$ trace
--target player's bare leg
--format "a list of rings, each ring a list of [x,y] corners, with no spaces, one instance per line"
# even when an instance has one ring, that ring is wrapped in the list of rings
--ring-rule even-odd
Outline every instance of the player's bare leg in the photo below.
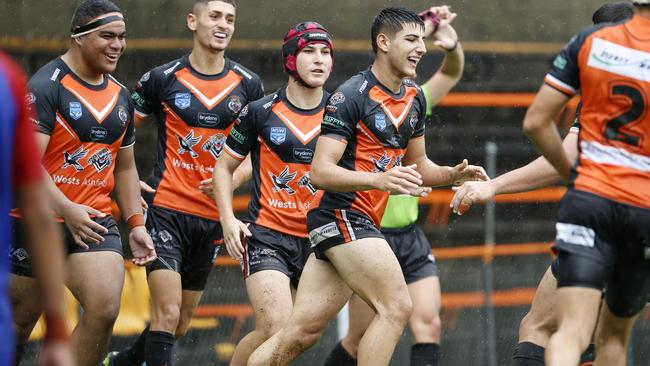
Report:
[[[309,347],[317,342],[326,328],[329,322],[339,311],[352,295],[352,291],[339,275],[334,267],[330,262],[317,259],[311,254],[303,270],[297,292],[293,311],[285,327],[265,342],[253,353],[249,359],[248,366],[286,365]]]
[[[408,285],[408,290],[413,303],[413,311],[409,320],[409,324],[412,331],[415,343],[433,343],[440,344],[441,324],[439,315],[441,303],[440,283],[438,276],[432,276],[413,282]]]
[[[546,364],[550,366],[576,366],[579,362],[581,353],[586,349],[589,344],[598,316],[599,304],[601,300],[601,291],[592,288],[576,287],[564,287],[557,290],[557,308],[559,324],[557,332],[552,335],[545,354]]]
[[[12,307],[14,329],[17,347],[16,364],[18,364],[22,355],[22,348],[26,344],[33,329],[37,322],[42,311],[37,284],[34,278],[16,275],[12,274],[10,282],[10,292]]]
[[[198,305],[202,295],[204,291],[182,290],[182,298],[181,302],[180,315],[177,326],[174,333],[175,338],[179,339],[183,337],[187,334],[191,320]]]
[[[603,303],[595,335],[597,353],[594,366],[626,366],[627,347],[631,331],[638,315],[627,318],[617,317],[611,311],[604,300]]]
[[[290,280],[284,273],[272,270],[265,270],[254,273],[245,279],[249,299],[255,314],[255,329],[249,333],[238,343],[230,364],[232,366],[246,365],[249,357],[259,346],[276,333],[284,326],[291,315],[293,304]]]
[[[102,360],[107,348],[115,321],[119,312],[120,302],[124,279],[124,265],[123,258],[120,254],[109,251],[104,252],[76,253],[69,256],[67,262],[67,285],[80,304],[83,309],[83,313],[71,336],[71,342],[77,366],[95,366]]]
[[[348,305],[349,317],[349,323],[348,334],[342,339],[341,344],[346,351],[354,358],[357,358],[359,344],[366,330],[374,318],[375,314],[374,310],[363,300],[358,295],[354,294],[351,298]]]
[[[557,330],[557,317],[556,313],[557,305],[557,300],[556,296],[557,288],[557,282],[549,267],[543,276],[537,288],[529,311],[521,321],[519,329],[519,343],[526,342],[533,343],[541,347],[546,347],[551,336]]]

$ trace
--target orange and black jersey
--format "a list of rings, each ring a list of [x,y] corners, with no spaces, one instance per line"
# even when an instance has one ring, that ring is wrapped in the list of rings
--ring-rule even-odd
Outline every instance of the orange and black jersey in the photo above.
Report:
[[[329,94],[325,92],[321,104],[312,110],[304,110],[296,107],[286,98],[286,92],[283,88],[274,93],[250,104],[243,109],[231,130],[226,143],[226,152],[237,159],[242,160],[250,151],[253,168],[253,197],[250,203],[247,221],[287,234],[299,237],[308,237],[306,218],[307,212],[318,204],[323,191],[317,191],[311,184],[309,176],[310,167],[321,126],[325,104]]]
[[[201,181],[212,177],[212,168],[216,160],[221,153],[232,123],[245,105],[264,96],[262,83],[257,75],[231,60],[226,59],[223,71],[215,75],[203,75],[191,67],[187,55],[179,59],[153,69],[143,75],[132,95],[136,110],[136,116],[140,118],[154,114],[159,125],[156,158],[148,183],[157,190],[152,201],[154,205],[218,221],[218,211],[213,199],[201,193],[198,188]]]
[[[109,75],[105,75],[103,83],[99,85],[90,85],[74,74],[61,58],[57,58],[40,69],[30,80],[28,85],[31,92],[26,96],[36,119],[37,131],[51,137],[41,162],[59,189],[73,202],[89,206],[107,214],[111,214],[111,200],[109,196],[114,186],[114,165],[120,148],[132,146],[135,141],[133,118],[134,109],[128,90]]]
[[[380,173],[400,165],[410,140],[414,138],[423,138],[425,130],[426,102],[422,89],[410,80],[404,80],[399,93],[395,94],[380,83],[369,69],[356,75],[341,85],[329,99],[325,109],[325,114],[321,129],[321,135],[338,135],[348,143],[338,166],[351,170]],[[330,209],[355,209],[369,216],[378,228],[385,208],[389,193],[376,190],[355,192],[326,192],[320,202],[319,208]]]
[[[593,26],[576,35],[556,58],[545,80],[548,85],[568,95],[575,95],[580,89],[582,106],[580,114],[579,157],[572,176],[572,184],[575,189],[590,192],[623,203],[650,209],[650,118],[649,108],[650,100],[650,20],[637,16],[625,22]]]

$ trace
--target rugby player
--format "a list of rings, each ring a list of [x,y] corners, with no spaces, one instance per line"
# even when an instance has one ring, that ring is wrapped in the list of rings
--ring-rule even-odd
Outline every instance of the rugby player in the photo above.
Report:
[[[11,234],[15,235],[15,226],[9,218],[10,205],[14,201],[22,213],[21,221],[25,231],[18,234],[27,236],[28,249],[34,264],[34,270],[39,283],[42,307],[45,316],[46,330],[43,347],[40,353],[39,362],[50,365],[72,365],[72,359],[64,317],[63,258],[63,247],[60,233],[49,213],[49,202],[45,192],[43,176],[38,158],[36,142],[25,95],[27,95],[26,80],[22,70],[4,53],[0,52],[0,93],[2,104],[0,115],[0,138],[3,142],[4,158],[0,164],[2,214],[0,221],[0,232],[3,236],[0,242],[3,252],[9,253],[9,244],[13,239]],[[6,255],[0,265],[0,285],[4,291],[0,299],[0,365],[5,366],[13,365],[15,361],[15,347],[10,309],[9,297],[4,294],[9,286],[9,264]]]
[[[224,55],[235,29],[236,5],[232,0],[195,0],[187,17],[187,25],[193,35],[193,47],[190,54],[153,69],[142,76],[132,96],[136,111],[136,117],[142,119],[153,114],[158,125],[158,145],[155,165],[147,183],[155,190],[147,212],[146,226],[154,242],[159,258],[147,268],[152,309],[151,323],[128,350],[106,356],[105,365],[139,365],[143,362],[150,366],[171,365],[173,342],[187,333],[190,321],[203,292],[223,237],[217,209],[212,193],[212,170],[216,160],[221,154],[232,123],[245,105],[264,96],[262,83],[257,75]]]
[[[32,77],[29,83],[31,107],[36,118],[38,143],[43,167],[46,171],[47,193],[52,199],[54,212],[65,224],[65,241],[69,255],[66,262],[67,285],[84,309],[81,318],[70,339],[77,365],[97,365],[105,352],[119,308],[124,276],[122,245],[116,221],[111,215],[111,197],[112,190],[129,228],[129,244],[136,264],[142,265],[156,258],[153,244],[145,229],[133,149],[134,140],[133,109],[129,92],[111,76],[125,47],[125,24],[121,10],[109,0],[87,0],[78,5],[72,17],[70,46],[66,53],[47,64]],[[12,244],[12,279],[11,294],[14,307],[14,318],[19,354],[41,312],[41,302],[36,294],[37,286],[31,276],[30,258],[21,249],[26,245],[20,236]]]
[[[537,288],[530,310],[521,321],[519,329],[519,339],[513,355],[513,366],[537,366],[544,365],[544,352],[551,334],[557,329],[556,304],[557,280],[556,282],[557,259],[544,274]],[[560,182],[560,177],[550,164],[544,158],[540,157],[527,165],[504,174],[492,180],[485,182],[466,182],[460,187],[452,187],[456,192],[450,204],[454,212],[461,214],[465,212],[475,203],[482,203],[492,199],[495,195],[528,191]],[[602,5],[592,16],[594,24],[609,22],[618,22],[630,18],[633,14],[633,5],[627,1]],[[578,154],[577,144],[579,128],[579,113],[573,125],[562,144],[569,160],[574,162]],[[581,365],[586,365],[594,360],[593,344],[588,347],[581,357]]]
[[[309,257],[300,281],[292,314],[285,327],[256,350],[249,359],[249,365],[285,365],[318,340],[328,323],[355,292],[376,310],[376,314],[360,342],[357,361],[361,365],[385,365],[389,362],[395,346],[410,315],[412,306],[406,284],[395,256],[378,229],[389,193],[425,195],[431,186],[452,184],[474,179],[488,179],[482,168],[468,165],[466,160],[454,167],[437,166],[426,157],[424,139],[425,99],[420,88],[409,79],[414,77],[417,64],[426,51],[424,43],[424,22],[417,14],[402,8],[386,8],[376,16],[371,32],[372,44],[376,57],[371,67],[348,80],[329,98],[311,168],[312,185],[326,190],[318,206],[308,213],[307,222],[313,253]]]
[[[408,195],[390,195],[380,224],[382,234],[391,248],[395,253],[405,278],[413,305],[413,309],[409,322],[415,343],[411,347],[411,366],[438,364],[441,327],[439,314],[440,308],[440,286],[437,269],[430,245],[423,231],[415,224],[418,217],[418,198]],[[446,52],[440,69],[421,87],[426,100],[426,116],[430,116],[432,107],[438,103],[461,78],[464,65],[464,54],[456,33],[451,24],[456,16],[447,6],[429,8],[420,15],[425,22],[425,38],[433,38],[433,44]],[[325,362],[325,366],[349,366],[356,365],[356,355],[360,340],[374,315],[373,311],[359,296],[353,295],[349,303],[349,326],[347,336],[336,345]]]
[[[310,252],[306,218],[308,210],[317,205],[322,193],[312,186],[309,171],[328,95],[323,89],[333,66],[333,47],[330,33],[321,25],[314,22],[301,22],[291,27],[284,38],[282,50],[285,71],[288,75],[288,83],[278,91],[248,105],[241,113],[232,129],[225,146],[226,154],[222,155],[214,169],[215,195],[220,212],[226,247],[232,257],[241,260],[249,298],[255,313],[255,329],[241,340],[235,350],[230,365],[246,365],[250,354],[284,325],[291,314],[293,305],[292,294],[297,286],[304,265]],[[232,207],[232,174],[249,152],[253,168],[253,194],[245,224],[235,218]],[[242,244],[240,238],[243,233],[245,237]]]
[[[534,144],[565,181],[570,181],[569,190],[562,200],[556,230],[555,248],[558,252],[559,262],[557,273],[558,289],[557,295],[558,329],[551,337],[546,352],[546,362],[550,365],[575,365],[586,348],[595,327],[596,353],[595,365],[625,365],[627,344],[634,321],[645,305],[650,291],[650,230],[650,192],[647,188],[650,183],[650,143],[646,138],[650,131],[650,119],[646,106],[650,89],[650,74],[647,61],[650,57],[650,0],[636,0],[634,18],[621,23],[596,25],[577,34],[559,54],[524,119],[524,130]],[[571,96],[581,90],[581,106],[578,159],[575,164],[567,157],[552,119]],[[607,286],[602,308],[599,313],[602,289]]]

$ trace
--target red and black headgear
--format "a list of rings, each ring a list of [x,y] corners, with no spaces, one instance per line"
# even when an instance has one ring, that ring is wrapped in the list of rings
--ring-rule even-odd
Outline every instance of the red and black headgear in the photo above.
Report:
[[[308,21],[296,24],[290,28],[285,37],[282,49],[283,61],[284,69],[286,73],[292,76],[297,80],[301,80],[298,74],[296,66],[296,58],[299,52],[305,47],[310,44],[325,44],[329,49],[333,58],[333,47],[332,38],[327,29],[317,22]]]

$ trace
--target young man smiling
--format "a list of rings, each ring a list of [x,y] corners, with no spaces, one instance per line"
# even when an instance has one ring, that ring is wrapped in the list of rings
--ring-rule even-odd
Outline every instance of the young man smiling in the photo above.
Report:
[[[133,120],[133,107],[128,90],[110,76],[126,46],[125,36],[126,28],[121,10],[109,0],[87,0],[78,5],[72,18],[70,48],[65,54],[44,66],[30,79],[28,99],[35,114],[42,165],[47,172],[47,189],[57,217],[65,223],[65,239],[69,255],[66,262],[67,279],[66,284],[78,300],[84,311],[71,337],[71,343],[77,365],[97,365],[105,352],[119,308],[124,276],[124,267],[120,235],[112,211],[110,194],[112,190],[130,229],[129,242],[135,264],[145,264],[156,258],[151,239],[145,230],[133,147],[135,140]],[[27,340],[40,314],[40,304],[27,255],[21,250],[24,246],[23,238],[17,236],[12,249],[12,281],[11,294],[14,307],[14,318],[19,350]]]
[[[376,57],[372,66],[341,85],[328,101],[311,168],[311,178],[314,186],[325,190],[319,205],[308,213],[307,224],[314,253],[310,255],[301,278],[292,315],[284,328],[256,350],[249,360],[249,365],[286,365],[318,340],[327,325],[354,292],[375,309],[376,313],[359,344],[358,365],[387,365],[410,314],[412,305],[405,281],[395,255],[379,231],[380,222],[389,193],[420,195],[430,190],[427,186],[447,185],[473,179],[488,179],[482,168],[468,165],[466,161],[454,167],[440,167],[426,157],[424,139],[425,98],[420,88],[408,79],[416,76],[416,66],[426,51],[424,43],[424,23],[417,14],[402,8],[386,8],[376,16],[371,30],[372,44]]]
[[[158,259],[148,267],[148,282],[151,293],[152,313],[151,323],[131,348],[106,358],[105,364],[122,365],[138,365],[145,361],[148,366],[171,365],[173,342],[186,334],[191,318],[203,292],[217,252],[223,242],[222,230],[212,192],[212,168],[221,154],[232,123],[245,105],[264,96],[262,84],[257,75],[224,56],[235,29],[236,5],[232,0],[205,1],[193,1],[192,11],[187,15],[187,25],[193,34],[193,48],[189,55],[155,68],[143,75],[132,95],[138,119],[153,114],[158,125],[158,150],[153,170],[148,183],[155,189],[148,212],[146,225],[159,255]]]

